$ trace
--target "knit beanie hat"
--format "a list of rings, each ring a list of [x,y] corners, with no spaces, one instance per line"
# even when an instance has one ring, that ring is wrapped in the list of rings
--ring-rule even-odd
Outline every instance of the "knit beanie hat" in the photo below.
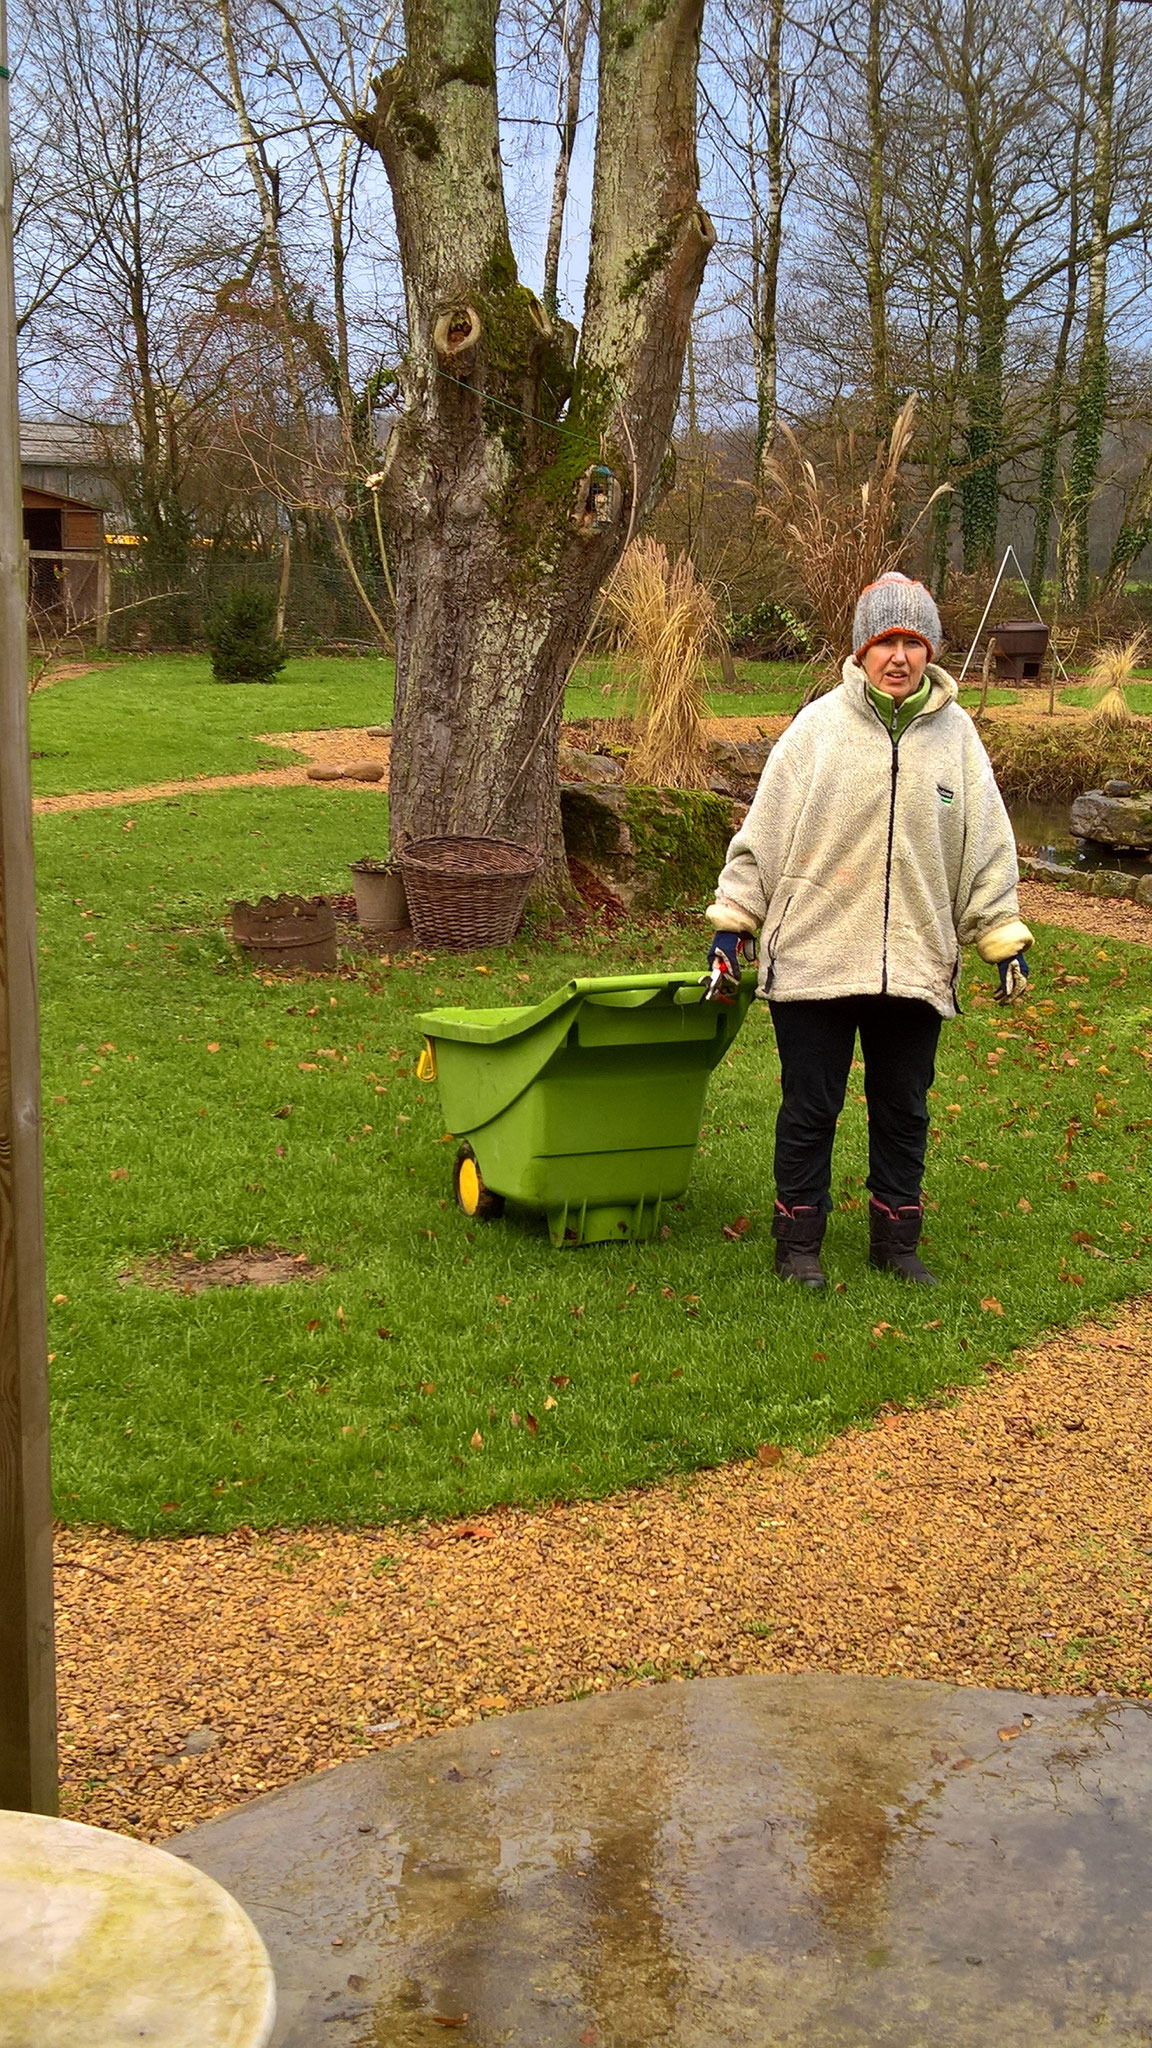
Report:
[[[853,623],[853,645],[857,661],[867,649],[889,634],[899,632],[926,645],[930,661],[943,638],[940,617],[933,597],[924,585],[892,570],[867,587],[857,601]]]

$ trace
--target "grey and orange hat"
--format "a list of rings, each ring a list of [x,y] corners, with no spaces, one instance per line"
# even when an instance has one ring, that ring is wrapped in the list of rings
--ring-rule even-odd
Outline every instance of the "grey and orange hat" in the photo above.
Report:
[[[942,638],[941,622],[935,601],[926,586],[896,571],[889,571],[864,589],[857,601],[853,623],[853,648],[857,662],[867,649],[890,634],[898,632],[921,641],[927,647],[929,659],[933,659]]]

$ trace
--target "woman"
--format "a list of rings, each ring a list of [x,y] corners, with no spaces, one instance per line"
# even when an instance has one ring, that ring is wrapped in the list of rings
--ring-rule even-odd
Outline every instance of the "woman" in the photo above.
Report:
[[[801,710],[771,752],[747,818],[732,841],[708,919],[717,930],[708,961],[733,976],[761,941],[760,994],[770,1001],[783,1075],[774,1160],[776,1272],[814,1289],[826,1285],[819,1256],[829,1209],[834,1133],[859,1032],[869,1119],[870,1263],[922,1284],[936,1284],[918,1257],[930,1088],[941,1021],[955,1014],[961,945],[974,944],[981,959],[999,966],[999,1000],[1009,1000],[1025,986],[1031,933],[1019,918],[1015,840],[987,755],[970,718],[957,704],[957,683],[931,659],[942,635],[937,607],[925,586],[892,571],[864,590],[855,609],[852,657],[845,662],[840,687]]]

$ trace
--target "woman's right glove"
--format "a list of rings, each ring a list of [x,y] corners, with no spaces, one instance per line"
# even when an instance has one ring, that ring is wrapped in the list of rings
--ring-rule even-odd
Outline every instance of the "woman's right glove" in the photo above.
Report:
[[[739,992],[743,968],[754,965],[756,958],[756,939],[749,934],[730,932],[716,932],[708,954],[709,973],[704,1000],[732,1004]]]
[[[1021,951],[1011,958],[998,963],[999,987],[995,995],[995,1002],[1002,1004],[1010,1003],[1026,990],[1029,970],[1025,953]]]

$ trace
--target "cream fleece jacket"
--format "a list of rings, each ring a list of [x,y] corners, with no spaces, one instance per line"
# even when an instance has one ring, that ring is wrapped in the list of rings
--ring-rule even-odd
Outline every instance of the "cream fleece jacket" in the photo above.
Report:
[[[969,716],[957,704],[957,684],[941,667],[928,665],[929,701],[896,740],[870,699],[864,670],[849,658],[839,687],[802,710],[772,749],[746,820],[733,839],[708,918],[715,928],[761,935],[760,994],[782,1001],[883,993],[927,1001],[945,1017],[955,1014],[961,945],[973,944],[984,960],[997,963],[1030,946],[1033,936],[1020,919],[1017,897],[1018,868],[1013,833],[985,750]]]

